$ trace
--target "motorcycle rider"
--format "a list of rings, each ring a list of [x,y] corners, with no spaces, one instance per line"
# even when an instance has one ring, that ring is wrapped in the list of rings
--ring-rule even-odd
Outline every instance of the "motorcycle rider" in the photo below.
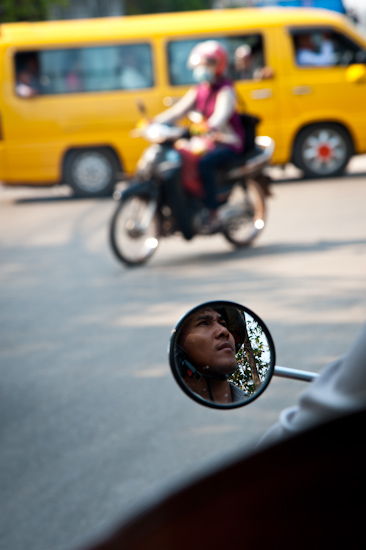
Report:
[[[199,172],[205,191],[204,203],[209,212],[209,219],[202,232],[212,233],[219,229],[219,224],[217,212],[218,204],[216,196],[216,170],[239,156],[244,150],[245,134],[236,108],[237,100],[236,95],[232,82],[225,77],[225,72],[228,66],[229,60],[228,52],[220,42],[213,40],[209,40],[197,44],[192,50],[188,59],[188,67],[193,69],[193,76],[197,84],[191,88],[177,103],[162,113],[156,116],[154,120],[160,123],[172,123],[185,116],[189,111],[194,110],[202,114],[203,118],[202,122],[193,124],[190,131],[194,134],[207,135],[212,139],[212,146],[201,155],[198,164]]]
[[[178,351],[177,358],[181,373],[188,387],[206,400],[222,404],[240,402],[249,397],[238,387],[227,380],[238,369],[236,354],[245,341],[246,331],[245,321],[240,313],[232,309],[206,307],[205,306],[193,312],[184,322],[179,332],[177,342]]]

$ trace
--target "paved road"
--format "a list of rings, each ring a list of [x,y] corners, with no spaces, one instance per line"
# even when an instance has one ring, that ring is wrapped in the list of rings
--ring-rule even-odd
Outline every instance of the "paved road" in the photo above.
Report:
[[[169,372],[166,349],[171,327],[188,308],[208,299],[222,298],[244,303],[265,319],[275,339],[278,364],[316,371],[345,350],[366,317],[366,157],[355,160],[347,177],[326,181],[304,181],[292,179],[292,171],[272,170],[277,182],[273,187],[274,196],[269,203],[268,224],[254,247],[236,252],[220,236],[185,242],[178,238],[165,241],[147,266],[128,270],[113,257],[107,242],[107,226],[114,207],[113,200],[71,200],[66,189],[0,189],[0,270],[1,284],[0,319],[1,340],[0,451],[0,547],[9,550],[72,550],[99,534],[136,508],[142,500],[152,497],[189,474],[193,476],[239,452],[249,453],[262,433],[275,421],[280,409],[294,402],[306,383],[275,379],[261,398],[246,408],[223,412],[200,407],[180,392]]]

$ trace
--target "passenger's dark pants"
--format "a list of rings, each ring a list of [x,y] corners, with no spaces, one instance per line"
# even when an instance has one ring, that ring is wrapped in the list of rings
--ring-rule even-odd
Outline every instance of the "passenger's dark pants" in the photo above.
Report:
[[[226,146],[220,145],[214,149],[205,154],[200,160],[198,166],[202,182],[205,189],[205,196],[203,200],[206,207],[211,210],[215,210],[218,206],[216,198],[217,185],[216,180],[216,170],[239,156],[234,150]]]

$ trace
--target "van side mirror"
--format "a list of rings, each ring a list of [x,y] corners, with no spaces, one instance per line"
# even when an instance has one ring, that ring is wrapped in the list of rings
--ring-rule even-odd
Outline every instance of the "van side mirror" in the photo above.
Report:
[[[258,397],[267,387],[274,372],[275,360],[275,348],[270,332],[261,319],[253,312],[247,308],[234,302],[214,301],[201,304],[188,312],[177,324],[172,332],[169,347],[170,364],[174,378],[183,391],[194,400],[206,406],[216,408],[235,408],[248,404]]]
[[[347,68],[346,73],[346,79],[348,82],[355,83],[366,83],[366,65],[362,64],[355,64]]]

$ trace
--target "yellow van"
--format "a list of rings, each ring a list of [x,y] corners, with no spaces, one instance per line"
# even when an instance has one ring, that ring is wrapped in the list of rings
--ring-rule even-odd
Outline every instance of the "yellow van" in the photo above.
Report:
[[[136,103],[139,98],[146,107],[149,117],[160,112],[181,97],[192,83],[192,74],[186,64],[189,52],[197,42],[211,38],[221,40],[230,52],[230,75],[235,81],[241,103],[245,109],[261,118],[259,133],[271,136],[277,145],[273,162],[282,164],[292,161],[309,176],[328,176],[341,173],[352,154],[366,153],[366,39],[342,16],[327,10],[309,10],[302,8],[260,8],[203,11],[115,18],[53,22],[4,24],[0,28],[0,180],[8,184],[45,185],[66,182],[81,196],[97,196],[110,193],[120,173],[131,173],[146,143],[139,139],[131,139],[129,134],[140,116]],[[302,60],[299,51],[306,38],[313,55],[321,57],[324,39],[332,46],[331,56],[319,63],[309,56]],[[238,52],[244,52],[246,64],[244,68],[238,64]]]

